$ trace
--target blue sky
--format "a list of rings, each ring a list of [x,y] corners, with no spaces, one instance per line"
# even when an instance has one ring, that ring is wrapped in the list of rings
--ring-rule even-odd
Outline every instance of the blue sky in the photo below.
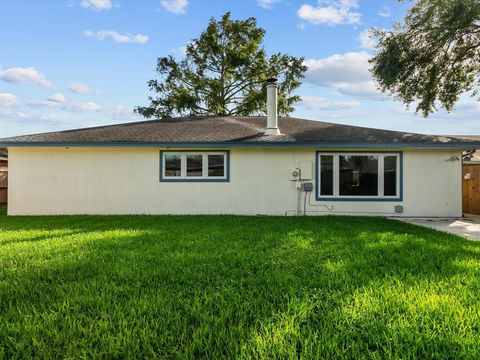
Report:
[[[139,1],[113,0],[17,1],[2,0],[0,4],[0,137],[141,120],[132,110],[136,105],[146,105],[149,94],[146,82],[155,76],[154,70],[157,57],[173,54],[180,59],[183,55],[183,49],[189,40],[198,36],[212,16],[218,18],[227,11],[231,11],[234,18],[256,17],[259,25],[266,30],[264,45],[268,53],[281,52],[304,57],[309,68],[303,83],[297,92],[305,101],[296,105],[294,116],[325,121],[414,132],[442,134],[480,134],[480,106],[474,99],[464,96],[451,114],[442,111],[426,119],[376,91],[368,71],[368,59],[373,53],[367,32],[370,27],[391,28],[394,21],[401,20],[411,2],[369,0],[240,0],[236,1],[208,0],[161,0]]]

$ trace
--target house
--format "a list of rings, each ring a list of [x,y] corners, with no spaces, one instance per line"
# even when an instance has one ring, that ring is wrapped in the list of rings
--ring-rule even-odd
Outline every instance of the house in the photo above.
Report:
[[[22,136],[0,139],[0,146],[8,147],[10,167],[8,215],[79,214],[265,214],[271,215],[300,214],[356,214],[390,216],[462,217],[462,151],[480,147],[480,142],[449,137],[398,132],[276,116],[276,84],[272,81],[267,87],[267,116],[249,117],[187,117],[156,120]]]
[[[6,204],[7,202],[7,198],[8,178],[8,154],[7,149],[3,148],[0,148],[0,205]]]

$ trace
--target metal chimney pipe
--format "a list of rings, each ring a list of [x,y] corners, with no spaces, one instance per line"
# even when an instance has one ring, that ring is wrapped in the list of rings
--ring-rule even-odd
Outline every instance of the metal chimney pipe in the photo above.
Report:
[[[271,78],[267,80],[267,126],[264,133],[266,135],[281,135],[280,131],[278,127],[277,102],[277,78]]]

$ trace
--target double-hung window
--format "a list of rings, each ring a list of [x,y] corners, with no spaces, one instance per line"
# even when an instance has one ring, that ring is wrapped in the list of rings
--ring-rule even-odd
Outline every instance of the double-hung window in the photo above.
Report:
[[[401,153],[343,153],[317,152],[317,199],[322,200],[359,200],[363,199],[368,200],[401,200],[401,180],[402,158]]]
[[[193,151],[161,151],[161,175],[160,177],[161,181],[181,181],[185,182],[192,181],[229,181],[229,170],[228,151],[211,151],[207,152]]]

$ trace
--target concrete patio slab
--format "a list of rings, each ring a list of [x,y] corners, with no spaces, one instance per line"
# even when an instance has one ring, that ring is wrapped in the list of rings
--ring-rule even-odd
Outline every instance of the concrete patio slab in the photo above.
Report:
[[[476,215],[467,214],[462,218],[401,218],[399,220],[416,225],[422,226],[454,234],[472,240],[480,240],[480,216]]]

